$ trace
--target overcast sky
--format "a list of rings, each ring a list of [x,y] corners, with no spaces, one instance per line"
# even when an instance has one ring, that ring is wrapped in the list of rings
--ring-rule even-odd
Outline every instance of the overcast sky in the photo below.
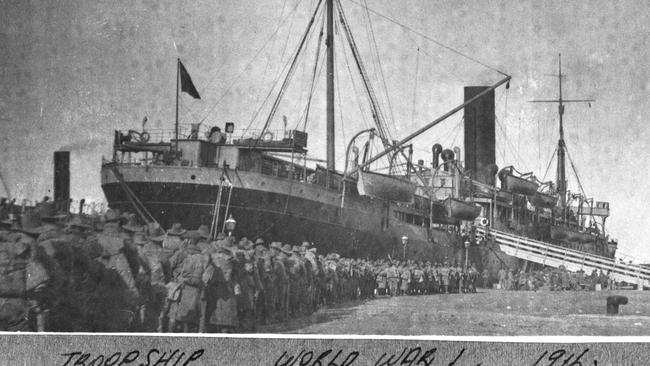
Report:
[[[591,106],[580,104],[566,106],[566,142],[588,196],[611,202],[612,216],[607,220],[611,236],[620,239],[619,251],[650,260],[647,241],[650,231],[646,218],[650,194],[647,164],[650,69],[648,62],[650,11],[647,1],[498,1],[366,0],[369,8],[429,37],[430,41],[375,14],[368,15],[359,5],[365,0],[341,0],[394,137],[399,138],[461,103],[463,85],[490,85],[503,77],[493,70],[433,43],[431,39],[513,76],[510,89],[500,88],[496,91],[497,135],[497,163],[502,167],[510,164],[543,178],[558,135],[556,106],[527,103],[528,100],[557,98],[557,80],[545,74],[557,73],[558,54],[562,52],[565,97],[597,99]],[[63,148],[72,151],[72,196],[103,200],[99,177],[101,156],[110,156],[114,129],[139,129],[144,115],[149,118],[148,128],[172,128],[174,117],[176,58],[181,57],[203,99],[181,96],[181,121],[189,123],[204,120],[207,126],[233,120],[238,127],[261,127],[269,105],[263,103],[302,34],[317,1],[277,0],[253,1],[131,1],[121,4],[111,1],[0,1],[0,174],[10,193],[0,184],[0,194],[39,199],[52,189],[52,152]],[[337,166],[342,169],[345,140],[369,124],[370,117],[361,113],[366,107],[358,78],[353,85],[348,74],[349,53],[337,53]],[[271,128],[282,128],[282,114],[287,116],[290,129],[299,122],[309,89],[317,34],[309,41],[305,62],[301,63]],[[416,140],[415,156],[430,161],[430,146],[437,141],[446,147],[462,145],[461,115],[456,115]],[[310,154],[323,158],[324,150],[323,78],[314,94],[313,110],[308,125]],[[371,28],[376,40],[383,78],[370,42]],[[554,162],[545,179],[554,179]],[[343,34],[338,31],[335,41],[341,43]],[[571,179],[572,191],[577,191],[575,179]]]

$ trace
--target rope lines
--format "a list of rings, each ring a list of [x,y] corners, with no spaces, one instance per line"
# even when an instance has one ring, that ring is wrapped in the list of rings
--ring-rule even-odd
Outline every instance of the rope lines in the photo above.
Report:
[[[230,92],[234,86],[248,70],[249,68],[257,58],[268,45],[272,43],[272,39],[274,39],[280,29],[281,25],[285,23],[287,19],[295,13],[301,1],[296,1],[294,8],[279,22],[277,27],[272,33],[265,41],[262,47],[258,49],[254,55],[221,95],[204,116],[199,123],[203,123],[226,96],[230,94]]]
[[[365,5],[358,2],[354,0],[349,0],[349,1],[386,20],[397,25],[402,28],[420,36],[421,37],[433,43],[458,55],[503,75],[508,76],[507,74],[474,58],[459,51],[436,40],[425,34],[403,24],[394,19],[389,17],[370,8]]]

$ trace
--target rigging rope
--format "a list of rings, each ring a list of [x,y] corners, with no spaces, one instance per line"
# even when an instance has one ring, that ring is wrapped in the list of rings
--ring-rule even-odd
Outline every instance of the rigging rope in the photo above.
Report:
[[[504,130],[502,125],[497,117],[495,115],[495,121],[497,125],[500,129],[504,136],[505,141],[509,144],[513,151],[515,155],[515,157],[518,161],[516,162],[521,166],[526,167],[526,165],[522,163],[526,161],[521,157],[521,156],[517,150],[515,148],[513,144],[507,136]],[[526,169],[524,170],[528,170],[530,169]]]
[[[366,14],[368,21],[370,34],[372,42],[374,46],[374,55],[377,62],[380,77],[381,77],[384,93],[388,107],[391,119],[391,123],[395,126],[395,120],[392,107],[388,93],[388,89],[387,87],[382,65],[381,60],[378,49],[371,18],[367,6],[366,7]],[[366,0],[364,0],[364,4],[368,5],[367,4]]]
[[[556,146],[552,155],[549,160],[546,170],[543,177],[542,181],[545,181],[549,170],[555,156],[558,150]]]
[[[317,76],[317,73],[319,73],[318,66],[322,41],[322,39],[324,32],[325,21],[324,17],[321,24],[321,28],[319,34],[319,40],[318,38],[316,53],[312,77],[310,91],[305,113],[305,117],[303,129],[303,133],[306,130],[309,113],[311,102],[313,95],[316,80]],[[323,17],[327,14],[323,11]]]
[[[576,168],[569,152],[565,142],[564,147],[568,158],[577,181],[580,189],[584,197],[586,198],[587,196],[584,189],[582,185]]]
[[[237,76],[228,87],[224,93],[220,96],[210,109],[200,121],[199,123],[203,123],[209,116],[224,98],[229,94],[231,90],[234,86],[244,74],[261,53],[271,42],[270,42],[276,35],[280,28],[282,24],[284,24],[287,18],[293,15],[296,11],[301,1],[297,1],[292,11],[288,13],[286,17],[279,23],[275,30],[265,41],[263,46],[257,50],[257,51],[251,59]]]
[[[415,121],[415,117],[416,101],[417,93],[418,77],[419,63],[420,49],[418,46],[417,51],[416,62],[414,83],[413,94],[412,112],[411,121],[412,125]]]
[[[336,1],[339,13],[339,19],[342,25],[356,64],[371,102],[371,108],[373,112],[373,116],[375,120],[379,134],[386,148],[389,143],[391,137],[385,125],[383,115],[377,101],[376,95],[370,83],[364,66],[360,56],[355,42],[347,22],[341,5],[339,0]]]
[[[441,47],[446,49],[476,63],[501,74],[505,76],[510,76],[505,73],[476,59],[461,52],[436,40],[401,23],[368,7],[354,0],[348,0],[357,5],[362,7],[378,16],[387,20],[409,31],[422,37],[427,40],[436,44]]]
[[[370,128],[370,125],[366,119],[362,106],[362,102],[359,97],[359,93],[357,89],[351,69],[347,54],[344,49],[343,53],[346,65],[355,96],[360,113],[366,129]],[[343,41],[343,37],[341,33],[342,32],[338,32],[342,44]]]
[[[464,120],[464,115],[458,122],[456,127],[454,129],[456,132],[453,139],[452,140],[451,145],[452,147],[455,143],[458,136],[459,135],[462,128],[462,123]]]
[[[264,134],[274,116],[276,111],[283,96],[286,91],[287,87],[290,82],[292,77],[295,70],[295,65],[296,65],[304,45],[308,37],[311,32],[314,21],[317,15],[321,8],[322,0],[319,0],[313,15],[310,20],[307,29],[304,34],[296,52],[288,72],[277,96],[272,107],[268,117],[261,132],[260,137]],[[259,142],[259,138],[255,143]]]
[[[310,111],[310,107],[310,103],[302,110],[301,114],[297,120],[297,122],[293,130],[297,130],[304,119],[305,124],[304,122],[303,131],[307,130],[306,129],[306,125],[308,116],[309,109]],[[322,75],[325,64],[326,63],[321,63],[317,72],[317,74],[315,77],[315,83],[310,94],[310,98],[312,98],[313,91],[316,87],[318,84],[319,79],[320,81],[320,76]]]
[[[202,89],[206,91],[210,90],[211,84],[216,80],[217,76],[223,69],[225,65],[221,65],[221,67],[210,76],[208,80],[205,84]],[[286,7],[287,0],[283,0],[282,8],[277,21],[276,32],[283,23],[284,25],[283,18]],[[275,34],[271,34],[271,35],[265,44],[265,46],[271,43],[271,38],[275,38]],[[265,76],[268,69],[269,63],[268,60],[265,66]],[[272,41],[275,42],[275,40]]]
[[[286,68],[291,64],[289,60],[285,65],[274,81],[272,86],[269,90],[263,102],[262,102],[254,113],[252,117],[244,131],[244,135],[248,131],[259,115],[269,99],[270,99],[277,84],[281,78],[282,74]]]

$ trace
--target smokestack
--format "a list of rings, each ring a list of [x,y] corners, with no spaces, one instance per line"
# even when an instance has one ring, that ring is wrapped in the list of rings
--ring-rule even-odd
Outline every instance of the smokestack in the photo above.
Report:
[[[433,160],[433,167],[434,169],[438,168],[439,164],[439,158],[442,151],[443,150],[441,145],[439,144],[435,144],[432,146]]]
[[[79,203],[79,214],[80,216],[84,214],[83,213],[85,203],[85,199],[82,198]]]
[[[67,210],[70,196],[70,151],[56,151],[54,154],[54,201],[61,210]]]
[[[465,169],[470,170],[472,178],[483,183],[493,185],[495,177],[490,175],[490,166],[495,163],[495,112],[494,91],[490,91],[479,99],[464,107],[464,123]],[[484,86],[469,86],[464,88],[464,97],[465,101],[469,100],[475,96],[489,88]]]

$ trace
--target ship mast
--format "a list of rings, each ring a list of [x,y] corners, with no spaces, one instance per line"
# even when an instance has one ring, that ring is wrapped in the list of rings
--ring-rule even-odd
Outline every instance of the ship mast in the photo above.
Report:
[[[559,96],[558,102],[559,124],[559,132],[560,134],[558,142],[558,156],[556,180],[556,185],[558,192],[560,195],[560,202],[564,218],[566,206],[566,193],[567,189],[566,174],[566,165],[565,148],[563,124],[564,107],[562,93],[562,81],[561,58],[561,54],[558,55],[558,68]]]
[[[561,59],[561,53],[558,56],[558,75],[552,74],[547,76],[557,76],[559,85],[559,98],[555,100],[533,100],[530,102],[543,103],[558,103],[559,125],[559,131],[560,135],[558,140],[557,155],[558,159],[557,164],[556,187],[560,198],[560,203],[562,211],[562,220],[566,220],[567,196],[566,163],[566,147],[564,139],[563,119],[564,109],[564,103],[584,102],[589,103],[596,101],[592,99],[584,99],[580,100],[576,99],[563,99],[562,88],[562,80],[566,75],[562,74]]]
[[[334,7],[333,0],[326,0],[327,20],[327,34],[326,38],[327,54],[326,60],[327,64],[326,89],[326,138],[327,154],[326,152],[327,167],[328,171],[335,171],[335,141],[334,100],[334,48],[333,15]]]

